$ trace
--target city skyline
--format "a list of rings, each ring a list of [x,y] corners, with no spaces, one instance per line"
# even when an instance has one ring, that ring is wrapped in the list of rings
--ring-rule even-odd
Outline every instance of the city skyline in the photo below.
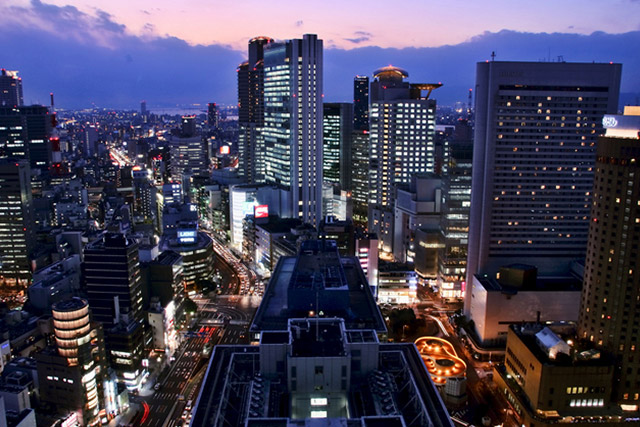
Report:
[[[242,34],[234,40],[195,40],[178,32],[167,31],[135,32],[135,26],[113,11],[81,6],[62,6],[63,2],[42,3],[13,0],[0,8],[0,34],[10,41],[0,58],[1,66],[10,70],[20,70],[20,76],[31,84],[25,86],[25,104],[48,103],[48,93],[55,92],[57,104],[63,108],[84,108],[94,105],[109,108],[135,108],[143,98],[153,108],[214,101],[223,104],[235,104],[236,67],[243,61],[248,41],[255,36],[267,36],[282,40],[294,35],[313,33],[325,41],[325,102],[351,101],[351,80],[354,75],[370,75],[373,70],[389,64],[412,70],[411,79],[418,81],[442,81],[445,85],[438,94],[439,105],[450,105],[457,101],[465,101],[467,89],[473,86],[476,62],[490,59],[495,50],[497,60],[527,61],[616,62],[625,64],[623,71],[621,104],[634,103],[640,92],[640,81],[629,71],[640,65],[633,48],[640,44],[640,32],[621,17],[639,6],[640,2],[617,2],[617,7],[582,5],[572,14],[563,14],[545,4],[526,21],[535,23],[533,27],[519,19],[483,20],[480,12],[474,15],[482,27],[465,23],[472,11],[449,5],[437,9],[439,18],[430,17],[430,22],[445,22],[456,31],[431,26],[413,25],[409,17],[392,20],[404,24],[403,32],[395,30],[392,24],[379,26],[379,32],[354,29],[342,38],[360,41],[336,43],[336,32],[310,22],[290,29],[282,19],[264,19],[265,24],[250,25],[253,14],[242,15],[248,22],[233,30]],[[436,34],[450,34],[441,42],[432,41],[427,34],[413,43],[384,42],[384,35],[402,34],[409,41],[414,27]],[[354,21],[354,26],[369,25],[371,11],[364,7],[360,16],[348,8],[343,13]],[[587,10],[603,24],[587,27],[571,25],[571,21],[583,16]],[[205,26],[212,37],[225,34],[209,10],[205,7],[200,15],[211,18],[211,25]],[[565,17],[568,25],[554,27],[535,18],[545,12],[551,21],[557,21],[556,15]],[[486,3],[488,11],[504,14],[496,3]],[[330,7],[324,6],[317,11],[319,20]],[[449,16],[451,10],[459,12],[459,16]],[[180,78],[188,71],[192,79]],[[358,36],[357,31],[373,34]],[[613,30],[608,22],[616,23]],[[190,7],[197,12],[197,4]],[[594,22],[590,17],[584,22]]]

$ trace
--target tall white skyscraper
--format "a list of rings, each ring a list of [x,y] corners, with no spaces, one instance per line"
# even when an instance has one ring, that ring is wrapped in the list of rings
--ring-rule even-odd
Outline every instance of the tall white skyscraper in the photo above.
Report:
[[[403,80],[409,76],[407,72],[397,67],[389,66],[374,71],[374,80],[371,85],[370,132],[369,209],[368,218],[370,231],[377,233],[384,252],[392,252],[393,232],[393,213],[395,198],[395,190],[398,185],[409,184],[414,173],[434,172],[435,158],[435,125],[436,101],[428,98],[432,90],[441,84],[411,84]]]
[[[584,259],[586,253],[597,138],[602,134],[602,119],[604,114],[617,112],[621,70],[621,64],[526,62],[491,62],[477,63],[476,110],[467,273],[467,283],[471,285],[476,274],[494,278],[501,267],[512,264],[534,265],[541,276],[567,274],[571,260]],[[465,309],[468,314],[471,303],[471,292],[467,292]]]
[[[283,42],[270,43],[264,46],[264,127],[262,132],[265,148],[265,183],[277,186],[280,190],[280,215],[284,217],[295,217],[316,225],[320,222],[322,211],[322,151],[323,129],[322,87],[323,42],[312,34],[307,34],[301,39],[294,39]]]

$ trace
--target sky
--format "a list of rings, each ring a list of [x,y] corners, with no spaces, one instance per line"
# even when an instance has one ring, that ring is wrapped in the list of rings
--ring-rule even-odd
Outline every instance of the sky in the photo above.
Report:
[[[372,0],[273,1],[237,0],[142,1],[136,0],[0,0],[0,35],[3,47],[0,51],[0,67],[19,71],[24,80],[25,102],[45,102],[50,91],[55,92],[58,104],[69,109],[93,105],[120,108],[136,108],[140,100],[146,99],[150,107],[185,103],[236,103],[235,68],[245,57],[247,41],[256,35],[266,35],[279,40],[314,33],[325,41],[325,101],[351,101],[351,81],[355,74],[370,75],[375,68],[392,63],[409,71],[409,80],[416,82],[439,81],[445,85],[433,95],[444,103],[465,100],[466,90],[474,84],[475,63],[489,58],[492,51],[496,51],[498,60],[552,60],[614,62],[623,62],[622,91],[633,97],[640,93],[640,73],[633,72],[640,64],[637,54],[640,43],[640,0],[441,0],[407,0],[396,2]]]

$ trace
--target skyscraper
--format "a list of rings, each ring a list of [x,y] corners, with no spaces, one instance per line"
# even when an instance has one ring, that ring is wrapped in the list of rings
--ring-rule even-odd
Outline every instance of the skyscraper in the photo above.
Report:
[[[353,129],[353,105],[350,103],[324,103],[323,108],[323,180],[337,187],[341,190],[351,190],[351,175],[353,166],[351,161],[352,149],[351,145]]]
[[[239,132],[238,144],[239,158],[239,172],[249,183],[260,182],[264,181],[264,145],[260,131],[264,123],[264,47],[274,40],[270,38],[261,36],[250,39],[248,47],[248,60],[238,66],[238,98]]]
[[[354,79],[354,102],[353,106],[354,114],[352,142],[351,166],[351,186],[353,205],[353,221],[364,227],[367,226],[369,191],[369,78],[366,76],[356,76]]]
[[[603,124],[607,129],[604,137],[599,138],[597,145],[593,192],[580,315],[578,327],[579,336],[616,355],[617,367],[614,377],[614,400],[623,405],[623,409],[637,411],[640,403],[640,364],[638,339],[640,327],[640,269],[638,251],[640,233],[640,107],[625,107],[624,115],[604,115]]]
[[[206,144],[201,135],[197,132],[195,116],[183,116],[179,135],[172,135],[170,142],[170,166],[172,179],[179,182],[183,181],[185,175],[206,176],[209,171]]]
[[[0,160],[0,273],[1,295],[6,296],[15,296],[25,291],[31,280],[31,264],[29,256],[33,248],[34,238],[34,228],[32,212],[33,205],[31,192],[30,169],[28,161]]]
[[[369,78],[366,76],[355,76],[354,81],[353,121],[353,126],[355,131],[363,131],[369,129]]]
[[[138,252],[138,245],[134,240],[117,233],[107,233],[99,239],[87,245],[84,250],[83,272],[88,300],[93,312],[93,318],[103,324],[106,331],[111,327],[118,323],[118,318],[123,314],[127,313],[141,324],[144,316],[142,309],[142,296],[140,270]]]
[[[436,101],[428,98],[431,92],[441,84],[411,84],[403,80],[408,77],[408,72],[396,67],[388,66],[374,71],[374,80],[371,85],[370,135],[369,206],[369,230],[378,234],[384,252],[392,252],[394,191],[398,184],[410,184],[413,173],[434,172],[434,161],[435,115]],[[422,90],[428,90],[427,95],[423,96]]]
[[[306,222],[318,224],[322,214],[322,98],[323,42],[312,34],[305,34],[303,38],[267,44],[264,51],[264,127],[262,132],[265,145],[265,182],[280,188],[282,212],[281,216],[299,218]]]
[[[50,139],[52,124],[51,116],[47,107],[38,105],[10,107],[0,107],[0,157],[10,157],[28,160],[32,169],[47,170],[51,163],[53,147]]]
[[[467,283],[471,284],[474,275],[495,275],[501,266],[517,263],[534,265],[541,276],[568,272],[570,261],[583,258],[586,250],[596,140],[602,129],[602,116],[617,111],[621,64],[566,63],[482,62],[477,64],[475,137],[467,273]],[[472,292],[467,292],[465,311],[469,312]]]
[[[137,242],[119,233],[106,233],[102,237],[86,246],[84,252],[83,272],[86,292],[93,314],[93,319],[103,323],[107,350],[110,362],[120,380],[130,389],[137,389],[144,374],[142,359],[144,346],[143,329],[144,313],[142,307],[142,284]]]
[[[22,79],[18,75],[18,71],[10,71],[5,69],[1,69],[0,80],[0,106],[14,107],[23,105],[23,98]]]

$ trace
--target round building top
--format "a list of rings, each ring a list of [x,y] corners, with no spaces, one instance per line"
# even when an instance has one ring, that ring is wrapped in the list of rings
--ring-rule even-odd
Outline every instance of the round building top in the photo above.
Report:
[[[73,297],[73,298],[57,302],[52,305],[52,311],[59,312],[69,312],[78,310],[84,308],[88,306],[88,301],[78,297]]]
[[[273,39],[269,37],[265,36],[258,36],[253,38],[248,42],[251,43],[259,41],[263,41],[267,43],[269,43],[273,42]]]
[[[407,78],[409,75],[407,71],[398,67],[390,65],[378,69],[374,71],[373,75],[377,78],[391,77],[394,78]]]

